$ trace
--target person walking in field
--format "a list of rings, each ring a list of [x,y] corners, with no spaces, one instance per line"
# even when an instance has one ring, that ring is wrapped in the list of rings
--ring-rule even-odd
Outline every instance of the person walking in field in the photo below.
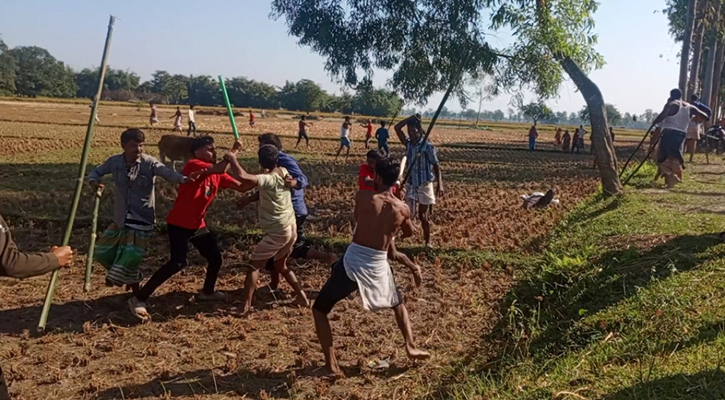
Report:
[[[691,121],[698,123],[707,122],[708,116],[698,108],[683,101],[680,89],[673,89],[670,93],[670,97],[662,112],[658,116],[653,123],[661,127],[658,162],[668,188],[672,188],[682,181],[682,167],[684,163],[683,150],[688,127]]]
[[[149,122],[152,127],[159,122],[158,119],[156,104],[152,103],[150,105],[151,111],[149,119]]]
[[[557,147],[561,146],[562,134],[562,129],[559,127],[558,127],[555,134],[555,146]]]
[[[538,133],[534,124],[532,126],[529,131],[528,135],[529,145],[529,151],[531,151],[535,150],[536,146],[536,141],[538,137]]]
[[[393,194],[393,187],[400,173],[400,163],[385,157],[376,164],[375,175],[375,191],[362,190],[357,193],[354,214],[357,225],[352,242],[348,247],[343,258],[334,265],[330,276],[313,304],[313,313],[317,335],[325,358],[325,369],[328,374],[335,376],[343,376],[334,351],[332,332],[328,315],[336,304],[356,291],[359,292],[363,307],[366,311],[376,311],[386,309],[393,309],[398,326],[404,338],[405,350],[408,357],[415,360],[425,360],[430,358],[430,354],[417,348],[414,342],[412,329],[402,294],[398,291],[388,259],[392,243],[398,229],[403,230],[402,238],[410,237],[413,233],[409,207]]]
[[[70,246],[52,247],[49,252],[41,253],[24,253],[19,251],[14,241],[9,226],[0,214],[0,277],[5,277],[21,279],[42,275],[60,268],[66,267],[70,265],[73,257],[73,251]],[[1,366],[0,367],[0,400],[9,400],[11,399]]]
[[[300,120],[298,124],[298,139],[295,148],[296,150],[299,145],[302,139],[304,138],[306,142],[306,148],[309,149],[309,139],[307,129],[308,127],[312,127],[312,123],[306,123],[306,116],[302,115]]]
[[[177,107],[176,113],[170,118],[174,118],[174,131],[182,132],[182,114],[180,108],[181,107]]]
[[[291,199],[295,217],[295,222],[297,229],[297,237],[290,255],[291,258],[300,259],[312,259],[321,261],[330,266],[338,259],[337,255],[314,249],[308,241],[304,240],[304,224],[308,217],[308,210],[304,198],[306,189],[309,185],[309,180],[303,172],[295,159],[283,151],[282,144],[278,136],[272,133],[266,133],[258,137],[259,146],[272,145],[278,149],[278,166],[285,169],[294,180],[296,184],[291,187]],[[270,257],[266,264],[266,270],[270,271],[271,279],[269,286],[271,290],[277,291],[281,274],[274,269],[274,258]],[[238,207],[243,208],[252,203],[260,201],[260,193],[258,192],[250,196],[242,197],[238,202]]]
[[[93,96],[91,99],[92,101],[89,107],[92,113],[92,111],[94,106],[97,103],[96,96]],[[94,117],[96,123],[100,123],[97,110],[96,109],[96,113],[94,116]]]
[[[579,143],[578,141],[579,148],[580,150],[585,151],[585,138],[586,132],[583,126],[584,125],[580,125],[579,130]]]
[[[141,278],[140,266],[146,253],[148,244],[154,232],[155,216],[155,178],[159,176],[172,183],[181,184],[189,182],[189,178],[172,170],[153,157],[142,153],[145,140],[145,134],[140,129],[128,129],[121,134],[121,144],[123,153],[112,156],[90,173],[87,179],[93,189],[103,186],[102,179],[104,175],[112,174],[115,190],[113,221],[102,235],[96,245],[95,259],[107,269],[106,286],[124,286],[137,294]]]
[[[566,153],[570,153],[571,140],[572,140],[568,130],[566,130],[562,138],[562,151]]]
[[[255,124],[255,117],[252,110],[250,108],[249,115],[249,124],[251,128],[254,128]]]
[[[689,155],[689,162],[692,163],[696,151],[697,143],[704,134],[703,123],[698,123],[691,119],[687,132],[685,140],[685,150]],[[707,115],[708,120],[712,113],[711,109],[699,101],[699,97],[696,95],[692,95],[691,100],[691,104]]]
[[[190,104],[188,112],[188,127],[187,136],[191,136],[192,132],[195,137],[197,136],[195,120],[195,115],[194,106]]]
[[[368,119],[366,124],[361,124],[360,126],[367,129],[366,130],[365,143],[365,148],[369,150],[369,143],[373,136],[373,127],[372,120]]]
[[[216,280],[222,265],[222,256],[215,237],[209,230],[205,221],[207,209],[218,193],[219,189],[228,189],[243,192],[249,189],[226,173],[230,163],[226,161],[215,164],[217,156],[214,140],[210,135],[194,138],[191,144],[191,152],[194,158],[187,162],[182,171],[184,175],[194,177],[194,181],[180,186],[176,200],[167,217],[167,230],[170,247],[170,260],[157,270],[152,276],[128,302],[132,314],[144,322],[150,321],[151,317],[146,308],[146,303],[155,290],[173,276],[187,266],[187,257],[189,242],[195,246],[202,257],[206,258],[208,265],[203,288],[197,297],[201,301],[216,301],[225,299],[225,294],[215,291]],[[229,152],[235,156],[241,148],[241,142],[237,141]]]
[[[350,117],[346,116],[341,128],[340,142],[340,146],[336,154],[335,160],[336,162],[343,148],[347,148],[345,159],[347,161],[350,152],[351,144],[351,140],[350,138],[352,125],[350,121]]]
[[[436,199],[443,194],[443,183],[441,170],[434,145],[430,141],[420,142],[425,132],[421,126],[421,121],[419,115],[414,115],[399,122],[394,129],[401,142],[406,148],[406,154],[408,165],[409,180],[406,184],[407,201],[412,212],[417,212],[422,225],[424,238],[426,247],[432,247],[430,235],[430,226],[429,213],[432,206],[436,203]],[[408,138],[403,131],[403,127],[407,128]]]
[[[390,151],[388,143],[389,137],[389,131],[386,126],[386,122],[381,120],[381,127],[375,132],[375,137],[378,142],[378,149],[383,152],[384,155],[388,156],[390,155]]]
[[[237,162],[235,154],[228,154],[225,158],[231,165],[230,174],[241,182],[244,187],[248,189],[259,188],[259,198],[258,213],[260,226],[265,236],[255,249],[251,257],[251,268],[248,272],[245,283],[244,305],[240,315],[244,316],[251,311],[253,298],[259,278],[259,270],[264,268],[270,258],[274,259],[274,269],[293,287],[295,294],[295,299],[292,304],[304,307],[309,307],[309,301],[293,271],[287,267],[287,260],[297,239],[297,230],[290,189],[297,186],[296,180],[290,175],[286,169],[279,166],[279,150],[273,145],[261,145],[258,152],[259,163],[262,168],[262,173],[255,175],[247,173]]]
[[[578,155],[580,152],[580,129],[576,128],[575,132],[572,139],[571,154],[573,154],[575,150]]]

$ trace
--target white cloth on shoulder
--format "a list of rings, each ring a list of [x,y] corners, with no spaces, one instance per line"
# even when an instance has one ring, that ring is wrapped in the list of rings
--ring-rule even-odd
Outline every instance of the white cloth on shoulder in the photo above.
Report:
[[[348,278],[357,283],[363,308],[368,311],[375,311],[397,307],[401,302],[401,296],[396,287],[392,271],[387,258],[387,252],[373,249],[359,245],[351,242],[344,256],[343,262]]]

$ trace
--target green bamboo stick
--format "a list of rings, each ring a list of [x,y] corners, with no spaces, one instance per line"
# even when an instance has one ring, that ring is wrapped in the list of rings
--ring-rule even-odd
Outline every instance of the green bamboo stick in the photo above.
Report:
[[[69,242],[75,220],[77,210],[84,184],[86,168],[92,140],[92,135],[95,125],[95,118],[102,91],[108,60],[115,17],[110,16],[107,34],[100,68],[98,85],[95,100],[92,106],[83,149],[79,167],[78,175],[74,197],[69,212],[65,231],[62,243],[62,246],[67,246]],[[58,270],[55,270],[52,274],[47,290],[38,326],[38,332],[44,332],[58,278]]]
[[[227,109],[235,140],[239,140],[239,135],[234,116],[232,107],[229,98],[225,85],[224,77],[220,75],[218,77],[219,81],[222,91],[225,103]]]
[[[84,292],[89,292],[91,289],[91,276],[94,257],[95,244],[97,236],[97,227],[99,210],[102,193],[104,188],[99,185],[94,196],[94,207],[92,217],[92,222],[89,248],[87,256],[87,261],[85,277]]]

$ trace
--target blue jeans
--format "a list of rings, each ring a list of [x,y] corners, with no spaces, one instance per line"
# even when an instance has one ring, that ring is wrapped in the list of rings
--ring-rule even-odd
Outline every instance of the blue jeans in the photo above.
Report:
[[[536,138],[534,137],[529,137],[529,150],[535,150],[536,142]]]
[[[390,153],[389,147],[387,142],[378,142],[378,146],[379,150],[384,150],[386,155],[389,155]]]

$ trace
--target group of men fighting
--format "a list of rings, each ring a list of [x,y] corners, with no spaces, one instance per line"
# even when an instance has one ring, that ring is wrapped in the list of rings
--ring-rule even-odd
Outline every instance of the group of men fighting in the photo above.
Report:
[[[265,235],[251,254],[251,266],[246,277],[242,308],[238,314],[244,316],[252,310],[253,297],[262,268],[271,272],[270,288],[275,291],[282,276],[295,291],[294,305],[308,307],[310,303],[294,273],[287,265],[288,257],[320,260],[331,266],[331,275],[313,304],[314,321],[326,361],[326,372],[335,375],[341,374],[332,346],[332,335],[328,315],[337,302],[358,290],[364,310],[393,309],[405,342],[406,352],[411,359],[427,359],[429,354],[416,348],[402,294],[398,291],[388,259],[404,263],[413,274],[416,285],[421,284],[420,268],[395,248],[394,239],[399,229],[403,238],[413,235],[412,217],[416,210],[422,226],[426,245],[431,246],[429,210],[443,190],[441,171],[434,147],[425,137],[419,116],[412,116],[398,123],[394,129],[406,150],[409,181],[400,183],[401,163],[390,157],[389,152],[371,151],[360,173],[360,189],[356,196],[354,215],[356,224],[352,242],[342,257],[312,248],[303,238],[303,226],[308,214],[304,196],[309,181],[294,158],[282,151],[282,143],[277,135],[270,133],[259,135],[258,160],[262,173],[250,174],[236,161],[242,145],[238,140],[221,161],[217,162],[217,150],[212,136],[195,137],[191,147],[192,158],[179,173],[143,152],[145,136],[140,129],[128,129],[121,134],[122,153],[110,157],[89,174],[88,181],[93,188],[98,188],[104,175],[111,175],[114,187],[114,208],[113,221],[98,240],[95,259],[106,268],[106,285],[124,286],[133,293],[128,303],[131,314],[146,323],[152,318],[145,304],[156,289],[186,266],[190,242],[207,261],[206,278],[197,299],[201,301],[225,300],[227,295],[214,289],[223,262],[221,250],[205,221],[206,211],[221,188],[243,193],[258,189],[255,193],[241,198],[238,202],[240,208],[257,201],[259,225]],[[49,254],[21,254],[14,244],[8,227],[0,216],[0,276],[20,278],[43,274],[71,263],[73,252],[69,247],[53,248]],[[166,219],[171,258],[142,285],[141,267],[155,226],[155,180],[157,176],[179,185],[177,198]],[[3,382],[0,386],[0,400],[7,389]]]

